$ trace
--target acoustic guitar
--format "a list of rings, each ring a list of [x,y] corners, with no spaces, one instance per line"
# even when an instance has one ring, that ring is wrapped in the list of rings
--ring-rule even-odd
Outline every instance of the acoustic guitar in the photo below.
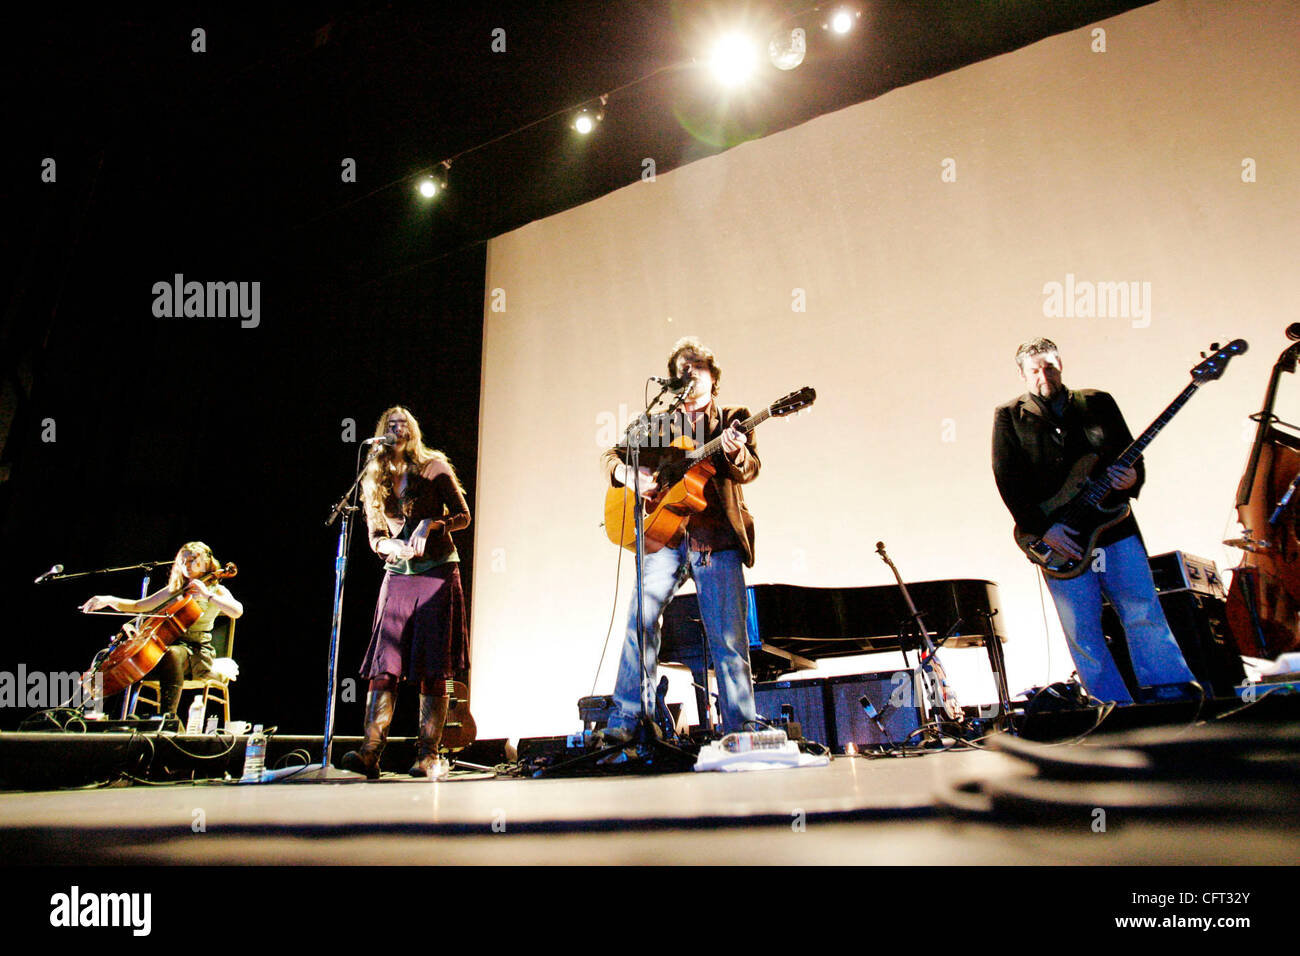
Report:
[[[1105,501],[1112,489],[1097,454],[1087,454],[1077,461],[1059,491],[1038,505],[1050,525],[1061,523],[1076,531],[1082,556],[1076,559],[1054,549],[1037,536],[1023,532],[1017,525],[1012,533],[1022,551],[1050,577],[1060,579],[1076,578],[1090,565],[1097,541],[1102,532],[1122,521],[1131,511],[1127,500],[1108,506]],[[1220,378],[1232,356],[1247,351],[1247,343],[1239,338],[1221,348],[1212,344],[1213,354],[1191,370],[1192,381],[1152,424],[1116,458],[1113,464],[1131,468],[1145,449],[1203,383]]]
[[[654,478],[658,488],[653,497],[643,498],[645,551],[650,554],[680,541],[687,518],[705,509],[705,487],[717,470],[712,458],[722,449],[721,436],[697,447],[693,439],[684,435],[674,440],[669,447],[655,450],[662,452]],[[636,550],[634,492],[630,486],[611,487],[606,493],[604,513],[605,533],[613,544]],[[746,436],[769,417],[785,417],[813,404],[817,395],[813,388],[805,387],[783,397],[753,416],[735,425]]]
[[[447,716],[440,745],[441,749],[454,752],[469,746],[476,740],[477,732],[476,723],[469,710],[469,692],[467,684],[459,680],[447,679],[445,685],[449,704]]]

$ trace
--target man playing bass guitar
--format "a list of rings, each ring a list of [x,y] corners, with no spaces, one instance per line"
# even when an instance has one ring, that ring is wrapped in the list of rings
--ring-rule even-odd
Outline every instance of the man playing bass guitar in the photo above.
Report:
[[[740,486],[756,479],[761,466],[753,439],[735,427],[751,415],[746,407],[718,407],[715,401],[721,374],[713,353],[696,338],[682,338],[667,359],[669,375],[680,380],[691,378],[682,412],[657,419],[642,461],[650,459],[649,450],[666,447],[683,434],[704,441],[721,438],[721,450],[714,459],[718,471],[707,481],[704,509],[687,519],[685,534],[676,545],[669,544],[645,556],[643,616],[648,630],[644,660],[640,659],[635,598],[632,603],[614,694],[617,710],[601,735],[606,745],[630,742],[642,709],[653,717],[660,614],[688,572],[696,582],[701,615],[718,684],[721,714],[724,732],[747,730],[756,718],[746,626],[747,607],[742,565],[752,566],[754,558],[754,528]],[[627,449],[616,447],[605,452],[601,463],[612,486],[632,486],[631,468],[623,460]],[[648,499],[657,491],[651,467],[640,467],[640,494]]]
[[[1096,538],[1096,557],[1082,553],[1087,544],[1079,530],[1051,520],[1042,506],[1067,482],[1073,465],[1089,453],[1112,463],[1133,439],[1116,403],[1108,393],[1090,389],[1070,390],[1062,384],[1062,362],[1056,344],[1038,337],[1019,346],[1015,360],[1029,391],[995,409],[992,461],[997,486],[1020,531],[1034,536],[1057,553],[1085,560],[1086,568],[1072,577],[1045,574],[1079,676],[1089,694],[1098,700],[1126,704],[1134,702],[1110,654],[1102,628],[1102,594],[1111,600],[1123,624],[1137,681],[1150,699],[1200,698],[1201,692],[1168,625],[1154,587],[1146,551],[1131,513]],[[1108,500],[1136,497],[1145,479],[1141,458],[1131,467],[1111,465],[1104,475],[1112,490]]]

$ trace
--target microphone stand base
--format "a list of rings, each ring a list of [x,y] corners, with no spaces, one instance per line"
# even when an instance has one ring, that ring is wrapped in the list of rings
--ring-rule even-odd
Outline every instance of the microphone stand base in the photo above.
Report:
[[[363,774],[357,773],[319,764],[309,764],[297,772],[283,778],[278,782],[289,783],[355,783],[366,782],[367,778]]]

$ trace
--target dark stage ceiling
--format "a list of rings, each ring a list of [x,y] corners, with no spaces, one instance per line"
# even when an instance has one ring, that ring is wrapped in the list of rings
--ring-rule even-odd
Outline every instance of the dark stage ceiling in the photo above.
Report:
[[[309,272],[314,286],[346,287],[465,247],[637,181],[649,158],[659,173],[912,83],[1142,5],[1134,0],[884,0],[848,4],[863,14],[849,35],[835,37],[821,26],[839,3],[748,2],[534,2],[525,3],[324,5],[314,9],[261,5],[168,5],[164,14],[123,13],[112,4],[74,14],[43,6],[23,30],[10,31],[8,102],[27,122],[15,158],[28,171],[45,154],[65,159],[62,183],[95,177],[90,213],[152,223],[161,244],[226,247],[237,237],[244,257],[264,268],[273,263]],[[807,33],[808,58],[795,70],[764,69],[744,92],[723,93],[703,65],[714,37],[738,22],[767,37],[801,26]],[[450,192],[428,214],[418,213],[409,178],[453,155]],[[591,138],[578,138],[558,112],[610,92],[605,121]],[[206,53],[192,52],[194,28],[205,30]],[[343,182],[341,163],[356,160],[356,182]]]

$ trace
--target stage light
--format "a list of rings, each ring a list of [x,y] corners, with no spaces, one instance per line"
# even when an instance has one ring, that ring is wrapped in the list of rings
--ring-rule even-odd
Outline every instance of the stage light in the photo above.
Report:
[[[750,78],[757,66],[757,56],[756,45],[752,39],[740,33],[731,33],[722,37],[714,45],[708,62],[715,77],[725,86],[738,86]]]
[[[799,66],[804,60],[806,52],[806,35],[804,29],[796,27],[787,33],[779,33],[769,41],[769,57],[774,66],[783,70],[790,70]]]
[[[841,8],[834,13],[831,18],[829,23],[830,29],[834,32],[842,35],[848,33],[852,28],[856,17],[861,15],[847,8]]]
[[[433,173],[421,177],[417,183],[417,190],[421,196],[427,199],[432,199],[447,189],[447,176],[449,169],[450,161],[443,161]]]
[[[585,136],[591,133],[604,118],[604,108],[607,101],[607,96],[601,96],[598,102],[581,108],[570,125],[580,134]]]

